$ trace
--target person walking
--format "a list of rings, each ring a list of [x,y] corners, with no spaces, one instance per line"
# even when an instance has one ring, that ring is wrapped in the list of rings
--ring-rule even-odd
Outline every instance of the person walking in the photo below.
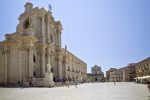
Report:
[[[116,85],[116,81],[114,79],[114,85]]]
[[[78,84],[76,79],[75,82],[75,86],[77,89],[77,84]]]
[[[66,81],[66,85],[69,89],[69,80]]]

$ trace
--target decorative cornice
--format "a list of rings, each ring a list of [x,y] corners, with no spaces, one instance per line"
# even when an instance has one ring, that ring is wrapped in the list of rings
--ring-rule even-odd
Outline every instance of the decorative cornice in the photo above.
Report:
[[[44,50],[47,46],[47,44],[40,43],[36,43],[35,45],[37,49],[43,49],[44,47]]]
[[[33,43],[37,42],[37,41],[36,37],[35,37],[31,35],[23,36],[25,35],[13,34],[9,35],[11,36],[7,36],[9,37],[8,40],[3,41],[3,45],[12,45],[20,43],[29,43],[33,42]],[[9,40],[9,38],[10,38],[10,39]]]
[[[52,44],[47,44],[47,48],[51,50],[52,51],[56,50],[55,49],[54,43],[50,43]]]

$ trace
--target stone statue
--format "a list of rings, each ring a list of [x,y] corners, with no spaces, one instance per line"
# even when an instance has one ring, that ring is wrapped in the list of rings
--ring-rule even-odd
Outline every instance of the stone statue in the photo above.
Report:
[[[51,68],[52,68],[50,64],[47,64],[47,72],[50,73],[51,73]]]
[[[48,62],[47,67],[47,72],[45,73],[44,82],[44,86],[45,86],[49,87],[54,86],[53,75],[52,71],[51,73],[51,68],[52,68],[50,64]]]

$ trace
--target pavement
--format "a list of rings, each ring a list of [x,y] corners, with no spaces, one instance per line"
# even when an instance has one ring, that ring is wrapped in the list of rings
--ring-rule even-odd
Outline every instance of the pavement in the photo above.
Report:
[[[150,94],[147,88],[147,85],[145,84],[140,84],[129,82],[117,82],[115,86],[113,82],[109,82],[105,83],[86,83],[78,85],[77,89],[74,85],[71,85],[69,88],[65,86],[63,87],[45,88],[41,87],[41,88],[34,87],[26,88],[0,88],[0,100],[150,100],[149,98]]]

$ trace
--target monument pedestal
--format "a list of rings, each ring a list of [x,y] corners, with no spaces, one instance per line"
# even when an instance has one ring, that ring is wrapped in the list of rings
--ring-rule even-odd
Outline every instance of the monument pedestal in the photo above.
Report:
[[[53,73],[49,73],[47,72],[45,73],[44,82],[44,86],[49,87],[53,87],[54,85],[53,77]]]

